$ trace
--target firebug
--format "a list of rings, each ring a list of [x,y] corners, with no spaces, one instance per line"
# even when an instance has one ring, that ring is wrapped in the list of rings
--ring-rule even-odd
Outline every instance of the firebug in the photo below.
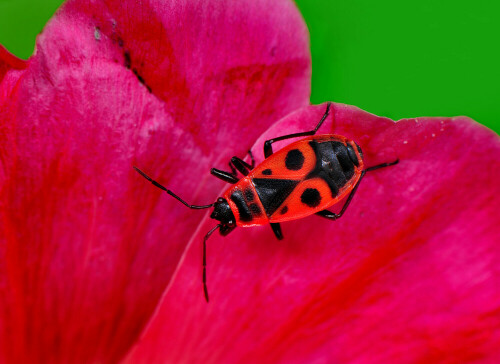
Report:
[[[313,130],[281,136],[268,140],[264,144],[265,160],[257,166],[250,150],[251,164],[235,156],[228,162],[232,172],[211,168],[211,174],[232,185],[216,202],[206,205],[191,205],[135,167],[138,172],[155,186],[165,191],[191,209],[199,209],[214,208],[210,217],[220,222],[206,234],[203,240],[203,274],[202,279],[205,297],[209,301],[206,279],[206,242],[210,235],[218,229],[221,235],[226,236],[237,227],[248,227],[269,224],[277,238],[281,240],[283,236],[280,223],[305,217],[314,214],[333,220],[340,218],[346,211],[365,173],[397,164],[398,160],[365,168],[362,150],[359,145],[343,136],[330,134],[322,135],[314,135],[330,113],[331,103],[327,103],[326,111]],[[304,137],[274,153],[272,145],[275,141]],[[347,197],[339,213],[330,212],[328,208]],[[244,176],[238,180],[237,172]]]

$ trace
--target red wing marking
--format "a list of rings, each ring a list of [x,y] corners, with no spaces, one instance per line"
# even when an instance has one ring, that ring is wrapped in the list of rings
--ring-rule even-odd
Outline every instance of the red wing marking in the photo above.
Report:
[[[313,149],[309,144],[309,140],[300,140],[276,152],[265,160],[250,173],[251,178],[264,178],[281,179],[302,180],[313,170],[316,164],[316,156]]]
[[[269,218],[269,222],[280,222],[298,219],[315,213],[328,208],[340,201],[350,192],[359,179],[359,175],[357,175],[340,189],[337,197],[332,197],[332,193],[330,188],[326,182],[320,178],[309,179],[301,182],[275,212]]]

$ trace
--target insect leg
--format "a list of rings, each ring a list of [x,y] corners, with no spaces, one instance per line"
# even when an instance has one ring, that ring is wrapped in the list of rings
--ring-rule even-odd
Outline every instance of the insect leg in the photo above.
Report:
[[[253,155],[249,149],[248,153],[251,158],[252,163],[250,164],[246,162],[240,158],[236,156],[232,157],[228,165],[230,166],[231,172],[227,172],[215,169],[212,169],[212,174],[219,178],[220,178],[227,182],[232,183],[236,183],[238,180],[237,178],[235,182],[231,182],[234,180],[227,176],[230,175],[236,178],[237,176],[237,171],[238,171],[245,176],[247,176],[251,170],[255,167],[255,161]],[[227,178],[231,179],[230,182]],[[220,175],[223,174],[223,176]]]
[[[253,155],[251,151],[252,150],[248,150],[248,155],[250,156],[251,160],[250,169],[254,169],[255,167],[255,160]]]
[[[186,206],[192,209],[203,209],[213,207],[214,205],[213,203],[208,205],[191,205],[186,202],[170,190],[165,187],[154,180],[152,179],[143,172],[136,167],[134,166],[133,168],[146,179],[152,183],[155,186],[165,191],[170,195],[175,198]]]
[[[278,240],[282,240],[283,238],[283,236],[281,228],[280,223],[270,223],[272,229],[275,235]]]
[[[235,156],[231,158],[230,165],[232,168],[236,168],[239,172],[245,176],[247,176],[252,168],[252,165],[249,164],[243,160]]]
[[[228,183],[234,184],[238,182],[239,181],[237,177],[234,175],[228,172],[223,171],[218,169],[212,168],[210,173],[214,176]]]
[[[348,197],[344,205],[339,214],[336,214],[327,210],[321,211],[315,214],[333,220],[335,220],[341,217],[347,208],[353,197],[365,173],[369,171],[373,171],[378,169],[383,168],[397,164],[400,160],[398,159],[392,162],[384,163],[367,168],[361,174],[360,178]]]
[[[203,269],[202,280],[204,291],[205,298],[208,304],[209,298],[207,286],[206,269],[207,264],[206,255],[206,242],[207,240],[213,232],[219,228],[223,227],[222,226],[221,224],[218,224],[207,233],[204,238],[203,243],[203,263],[202,261]]]
[[[383,168],[397,164],[399,161],[399,159],[396,159],[396,160],[392,162],[384,163],[370,167],[366,168],[365,172],[376,170],[382,168]]]
[[[229,163],[230,167],[235,175],[236,175],[236,173],[235,169],[236,169],[241,173],[246,176],[255,166],[255,160],[251,150],[248,150],[248,155],[250,156],[251,160],[251,164],[248,163],[236,156],[233,157]]]
[[[264,154],[266,158],[273,154],[272,143],[279,141],[284,140],[291,138],[300,137],[311,136],[315,134],[325,120],[329,114],[330,109],[331,105],[331,102],[328,102],[327,105],[326,110],[323,116],[314,129],[310,131],[297,133],[281,136],[268,140],[264,144]]]
[[[339,213],[337,214],[327,210],[323,210],[316,213],[316,215],[327,218],[333,220],[339,219],[344,213],[349,205],[366,171],[363,171],[358,181],[353,189],[349,195],[344,205]]]
[[[228,164],[231,170],[231,173],[229,173],[235,177],[237,176],[237,172],[235,168],[231,162],[231,160]]]

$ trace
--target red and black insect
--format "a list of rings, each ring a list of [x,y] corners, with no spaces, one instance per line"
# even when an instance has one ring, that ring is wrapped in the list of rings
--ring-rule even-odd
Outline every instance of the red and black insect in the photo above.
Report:
[[[332,103],[328,103],[325,113],[314,129],[310,131],[286,135],[268,140],[264,143],[264,152],[266,159],[256,167],[254,159],[250,151],[251,165],[237,157],[233,157],[229,164],[232,172],[227,172],[213,168],[211,174],[233,185],[214,203],[202,206],[191,205],[135,167],[137,171],[154,185],[162,189],[188,207],[194,209],[214,208],[210,217],[220,222],[207,233],[203,241],[203,286],[207,303],[209,299],[206,281],[206,241],[215,230],[219,229],[221,235],[226,236],[238,226],[243,227],[270,224],[274,233],[279,240],[283,239],[280,223],[301,218],[314,214],[333,220],[340,218],[345,212],[366,172],[397,164],[399,160],[365,168],[361,148],[353,141],[343,136],[330,134],[314,136],[327,117]],[[283,140],[298,137],[306,137],[289,145],[273,154],[272,143]],[[326,210],[347,196],[346,201],[338,214]],[[237,178],[237,170],[244,176],[240,179]]]

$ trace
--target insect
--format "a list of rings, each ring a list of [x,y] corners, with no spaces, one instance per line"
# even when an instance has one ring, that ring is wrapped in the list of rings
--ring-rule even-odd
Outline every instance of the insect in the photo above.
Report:
[[[301,218],[315,214],[334,221],[344,215],[365,173],[397,164],[399,160],[365,168],[362,151],[359,145],[343,136],[330,134],[324,135],[315,135],[330,113],[331,103],[327,103],[326,111],[314,129],[309,131],[281,136],[268,140],[264,144],[265,160],[257,166],[250,150],[251,164],[235,156],[228,162],[232,172],[212,168],[210,174],[233,185],[215,202],[207,205],[191,205],[134,166],[140,174],[154,185],[163,190],[191,209],[199,209],[214,208],[210,217],[220,222],[206,234],[203,240],[203,269],[202,282],[206,301],[209,301],[206,274],[206,241],[217,228],[222,236],[226,236],[237,227],[246,227],[269,224],[278,239],[283,239],[280,223]],[[271,145],[275,142],[298,137],[303,138],[274,153]],[[332,212],[326,209],[348,196],[339,213]],[[237,171],[243,175],[242,179],[237,179]]]

